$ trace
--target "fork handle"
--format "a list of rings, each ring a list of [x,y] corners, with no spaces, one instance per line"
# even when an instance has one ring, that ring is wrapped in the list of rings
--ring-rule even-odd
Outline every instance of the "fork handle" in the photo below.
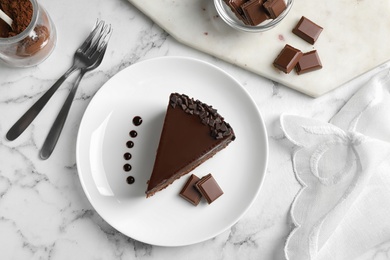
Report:
[[[52,86],[43,96],[32,105],[30,109],[26,111],[24,115],[13,125],[7,133],[6,138],[10,141],[12,141],[19,137],[31,123],[36,117],[47,103],[56,91],[71,73],[75,71],[78,67],[73,66],[67,70]]]
[[[76,81],[62,107],[48,134],[42,147],[39,155],[41,159],[45,160],[49,158],[53,151],[57,143],[63,128],[68,115],[79,84],[86,71],[82,69]]]

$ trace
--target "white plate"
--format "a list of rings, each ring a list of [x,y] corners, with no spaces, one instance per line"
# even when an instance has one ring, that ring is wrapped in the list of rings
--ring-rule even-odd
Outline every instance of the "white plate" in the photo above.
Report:
[[[225,72],[210,64],[189,58],[177,57],[162,57],[137,63],[123,70],[113,77],[99,90],[91,101],[82,119],[77,140],[77,165],[82,186],[90,202],[103,219],[123,234],[146,243],[163,246],[179,246],[192,244],[212,238],[234,225],[251,205],[258,194],[265,175],[268,155],[268,146],[265,125],[255,103],[239,83]],[[196,207],[183,199],[178,194],[189,175],[183,177],[164,190],[147,199],[145,198],[146,182],[150,176],[161,131],[169,96],[173,92],[184,93],[218,109],[218,111],[233,128],[237,138],[226,148],[191,172],[201,177],[211,172],[225,193],[210,205],[203,201]],[[130,152],[133,156],[129,162],[132,166],[131,172],[125,172],[122,167],[126,162],[123,157],[124,152]],[[144,122],[139,126],[134,126],[132,120],[134,116],[141,116]],[[128,175],[134,176],[135,183],[130,185],[125,182]],[[134,148],[126,148],[126,142],[131,139],[135,142]],[[132,129],[138,132],[137,138],[130,138],[129,133]]]

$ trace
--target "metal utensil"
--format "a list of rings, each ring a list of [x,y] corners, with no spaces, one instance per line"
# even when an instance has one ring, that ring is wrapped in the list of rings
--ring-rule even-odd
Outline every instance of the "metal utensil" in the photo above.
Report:
[[[94,69],[98,67],[101,63],[103,59],[107,46],[112,31],[110,25],[105,25],[102,29],[99,35],[98,43],[94,52],[90,54],[91,60],[96,60],[93,64],[87,67],[81,69],[81,71],[65,102],[51,128],[46,138],[39,155],[41,159],[45,159],[49,158],[53,151],[56,145],[63,128],[76,93],[78,87],[81,80],[85,73]]]
[[[6,138],[11,141],[15,139],[20,136],[36,117],[47,103],[56,91],[60,86],[67,78],[70,75],[75,71],[90,66],[97,60],[91,59],[90,54],[96,47],[97,40],[95,36],[104,26],[104,22],[98,20],[95,25],[93,29],[89,35],[83,43],[77,50],[74,56],[73,63],[71,67],[66,71],[40,99],[35,102],[32,106],[10,129],[6,134]]]
[[[12,26],[13,20],[3,11],[0,8],[0,19],[7,23],[11,28]]]

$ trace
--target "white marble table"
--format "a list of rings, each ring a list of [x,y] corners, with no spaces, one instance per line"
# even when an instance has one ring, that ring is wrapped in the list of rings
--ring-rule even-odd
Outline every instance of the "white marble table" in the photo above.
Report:
[[[280,114],[285,112],[327,120],[339,110],[362,83],[366,81],[366,77],[355,80],[342,87],[319,98],[314,99],[230,64],[180,44],[125,0],[106,1],[102,0],[79,0],[57,1],[41,0],[51,16],[58,30],[58,44],[53,54],[40,66],[24,69],[9,68],[0,64],[0,255],[0,259],[170,259],[284,259],[283,246],[291,227],[288,214],[289,207],[299,187],[291,168],[291,145],[283,136],[278,122]],[[78,176],[75,155],[76,136],[82,115],[94,94],[108,79],[124,68],[138,61],[158,56],[181,56],[192,57],[209,62],[228,72],[244,86],[255,100],[264,118],[269,136],[270,158],[265,181],[259,196],[250,210],[237,224],[227,231],[210,240],[190,246],[167,248],[143,244],[121,234],[106,223],[90,205],[81,187]],[[67,94],[71,83],[65,83],[45,109],[21,137],[11,143],[5,139],[6,132],[15,121],[70,66],[73,53],[94,23],[97,17],[112,23],[114,29],[109,48],[102,65],[84,78],[56,149],[49,160],[43,161],[38,158],[38,153],[50,126]]]

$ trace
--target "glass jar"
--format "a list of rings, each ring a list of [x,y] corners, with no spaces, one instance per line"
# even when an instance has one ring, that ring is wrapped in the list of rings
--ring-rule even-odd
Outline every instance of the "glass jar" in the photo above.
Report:
[[[233,28],[245,32],[249,32],[254,33],[267,31],[273,28],[281,22],[287,15],[292,7],[294,0],[285,0],[286,8],[277,18],[273,19],[269,19],[258,25],[253,25],[255,26],[245,24],[240,20],[237,17],[231,10],[224,2],[224,0],[214,0],[214,4],[216,8],[217,12],[223,21]]]
[[[57,38],[55,26],[45,9],[35,0],[30,0],[33,10],[31,21],[25,30],[14,36],[6,38],[0,37],[0,59],[9,66],[18,67],[28,67],[36,65],[45,60],[52,52],[55,46]]]

